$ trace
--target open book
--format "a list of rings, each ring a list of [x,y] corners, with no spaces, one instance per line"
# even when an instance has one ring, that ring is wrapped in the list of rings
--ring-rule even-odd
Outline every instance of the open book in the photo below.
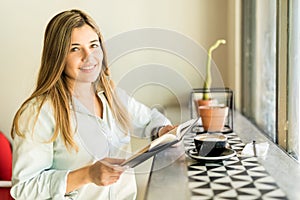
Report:
[[[176,128],[175,128],[169,132],[154,140],[149,144],[130,157],[124,161],[121,165],[124,166],[128,166],[132,168],[140,164],[151,157],[169,147],[177,143],[182,140],[183,136],[187,133],[191,131],[192,127],[197,124],[199,118],[195,119],[193,119],[188,121],[181,124]]]

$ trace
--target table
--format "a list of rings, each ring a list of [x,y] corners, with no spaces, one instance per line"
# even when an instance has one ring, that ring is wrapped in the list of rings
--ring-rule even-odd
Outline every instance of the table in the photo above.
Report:
[[[297,200],[300,196],[299,183],[300,185],[300,167],[299,163],[292,159],[276,145],[271,142],[245,118],[239,114],[235,114],[235,133],[228,133],[231,146],[238,152],[242,150],[245,144],[255,139],[258,143],[267,141],[270,145],[266,158],[256,157],[244,157],[240,155],[236,156],[224,161],[215,163],[200,163],[190,158],[185,154],[185,150],[192,144],[191,139],[193,135],[187,135],[184,141],[179,146],[168,149],[156,155],[152,166],[153,170],[149,180],[145,199],[149,200],[158,199],[178,199],[182,200],[189,199],[286,199]]]
[[[236,151],[237,155],[225,160],[210,162],[201,162],[188,158],[187,159],[187,164],[189,183],[188,183],[191,194],[191,199],[211,199],[213,198],[224,199],[287,199],[286,196],[276,183],[273,178],[258,161],[257,157],[251,156],[244,156],[240,154],[245,145],[237,135],[236,133],[228,133],[225,134],[232,149]],[[194,147],[193,137],[196,135],[193,132],[185,136],[184,146],[187,150]]]

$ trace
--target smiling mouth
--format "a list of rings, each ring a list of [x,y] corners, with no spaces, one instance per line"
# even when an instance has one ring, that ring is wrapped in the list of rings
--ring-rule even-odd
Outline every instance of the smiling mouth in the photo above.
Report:
[[[91,66],[87,66],[79,68],[80,70],[87,71],[94,69],[96,66],[97,65],[89,65]]]

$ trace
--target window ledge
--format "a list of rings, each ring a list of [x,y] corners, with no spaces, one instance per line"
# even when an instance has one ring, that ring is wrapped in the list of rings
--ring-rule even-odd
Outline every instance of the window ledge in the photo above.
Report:
[[[241,114],[235,111],[234,122],[234,130],[245,144],[250,143],[254,140],[258,143],[264,142],[268,142],[270,145],[267,154],[264,158],[258,158],[260,162],[274,179],[277,183],[280,188],[285,192],[290,199],[295,199],[299,198],[300,194],[299,186],[300,184],[300,164],[276,144],[275,144],[268,138],[259,130],[247,119]]]

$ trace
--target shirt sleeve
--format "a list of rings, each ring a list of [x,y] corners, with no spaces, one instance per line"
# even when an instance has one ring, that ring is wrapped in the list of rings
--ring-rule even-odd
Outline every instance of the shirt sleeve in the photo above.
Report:
[[[169,119],[156,109],[151,109],[145,105],[131,97],[127,94],[124,90],[118,89],[119,96],[121,100],[125,106],[127,108],[132,120],[132,123],[134,127],[134,135],[140,137],[150,137],[151,135],[152,130],[158,127],[164,126],[166,125],[170,125],[171,123]]]
[[[12,182],[11,195],[16,199],[64,199],[66,188],[66,181],[68,173],[68,170],[56,170],[51,168],[53,161],[53,142],[48,141],[52,137],[54,128],[54,120],[51,109],[47,106],[43,106],[34,126],[35,118],[35,113],[37,113],[37,106],[30,104],[22,114],[19,121],[20,131],[25,134],[25,138],[17,136],[15,136],[13,143],[13,163]]]

